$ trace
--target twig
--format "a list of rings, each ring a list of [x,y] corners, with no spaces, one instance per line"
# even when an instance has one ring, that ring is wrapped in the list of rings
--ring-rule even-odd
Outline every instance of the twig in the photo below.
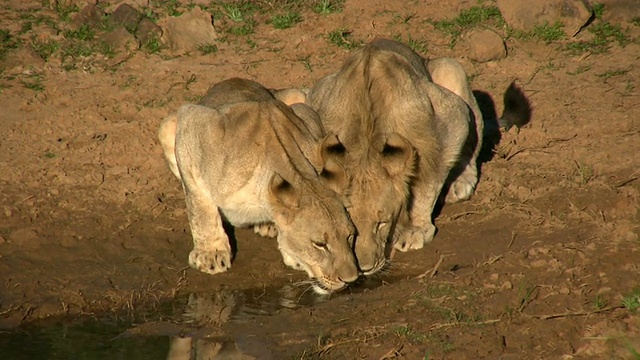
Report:
[[[464,212],[457,214],[449,216],[449,220],[455,220],[462,217],[469,215],[478,214],[482,214],[481,212],[473,211],[466,211],[468,212]]]
[[[432,279],[438,271],[439,267],[443,261],[445,257],[454,255],[456,254],[442,254],[444,255],[440,255],[440,257],[434,267],[421,274],[414,278],[417,279],[421,279],[425,277],[431,273],[430,276]]]
[[[393,348],[379,358],[379,360],[387,360],[395,358],[402,355],[401,354],[400,351],[401,351],[404,345],[402,344],[401,344],[398,346]]]
[[[507,247],[510,249],[513,244],[515,240],[517,233],[516,231],[512,231],[512,234],[511,239]]]
[[[629,178],[614,185],[615,188],[619,188],[624,186],[640,178],[640,175],[638,175],[638,171],[634,171],[630,176]]]
[[[8,314],[16,310],[19,310],[17,309],[19,308],[11,306],[13,307],[9,307],[8,309],[1,312],[0,311],[0,316],[3,316]]]
[[[587,316],[593,314],[605,312],[625,307],[621,305],[613,306],[597,310],[591,311],[567,312],[554,314],[544,315],[532,315],[532,317],[544,320],[567,317],[582,316]]]
[[[430,327],[430,330],[435,330],[447,327],[451,327],[463,324],[470,325],[484,325],[497,323],[501,321],[501,319],[492,319],[488,320],[475,322],[465,323],[458,322],[448,323],[435,324]]]
[[[489,259],[482,264],[484,266],[488,266],[493,264],[503,258],[503,257],[502,253],[501,255],[491,255]]]

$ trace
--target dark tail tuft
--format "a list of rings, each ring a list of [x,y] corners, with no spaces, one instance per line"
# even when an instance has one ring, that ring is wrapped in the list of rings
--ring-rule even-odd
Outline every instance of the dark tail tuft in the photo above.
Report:
[[[519,128],[529,123],[531,119],[532,109],[531,105],[523,90],[516,85],[515,81],[513,81],[505,92],[503,99],[504,105],[504,110],[503,114],[498,121],[501,128],[508,130],[514,125]]]

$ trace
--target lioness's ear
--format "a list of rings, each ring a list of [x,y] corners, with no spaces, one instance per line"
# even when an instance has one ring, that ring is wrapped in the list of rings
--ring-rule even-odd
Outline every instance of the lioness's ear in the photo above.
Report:
[[[413,174],[417,156],[415,149],[404,137],[396,133],[391,133],[382,136],[374,142],[374,148],[381,156],[382,165],[390,176],[405,176],[409,177]]]
[[[320,173],[320,176],[324,183],[331,189],[337,193],[342,195],[346,193],[348,189],[349,185],[349,179],[345,170],[343,166],[338,162],[330,158],[324,164],[323,168]]]
[[[299,206],[299,195],[290,183],[286,180],[282,178],[279,174],[275,173],[270,180],[269,185],[269,191],[270,195],[274,197],[277,202],[284,206],[288,208],[295,208]]]
[[[320,145],[320,153],[322,159],[325,163],[331,159],[339,162],[343,162],[346,154],[346,149],[335,134],[328,134],[323,140]]]

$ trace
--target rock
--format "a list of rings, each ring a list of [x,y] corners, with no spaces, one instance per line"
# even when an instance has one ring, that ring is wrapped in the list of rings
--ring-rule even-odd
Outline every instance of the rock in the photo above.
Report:
[[[198,8],[185,13],[178,17],[170,17],[165,19],[163,29],[164,29],[163,40],[171,49],[177,52],[191,52],[196,51],[199,45],[212,43],[217,39],[217,35],[213,25],[211,14]]]
[[[506,48],[503,39],[495,32],[489,29],[473,29],[468,32],[465,38],[469,48],[469,57],[475,61],[484,62],[499,60],[506,58],[507,54]]]
[[[604,6],[603,17],[604,20],[618,22],[623,21],[630,22],[636,18],[640,18],[640,3],[636,0],[600,0],[597,2]]]
[[[154,38],[161,39],[163,32],[161,27],[156,24],[148,18],[144,17],[138,24],[135,32],[135,36],[141,44],[145,44],[149,41]]]
[[[8,52],[3,60],[0,60],[0,67],[5,69],[7,74],[15,74],[22,73],[24,69],[32,68],[37,69],[42,69],[47,61],[42,58],[29,46],[21,46],[18,48]]]
[[[108,20],[108,24],[112,26],[124,26],[129,32],[134,33],[142,16],[135,8],[128,4],[124,3],[117,7],[115,11],[110,15]]]
[[[563,24],[565,33],[569,36],[573,36],[578,33],[583,26],[588,22],[592,15],[592,9],[581,0],[539,0],[535,1],[523,0],[497,0],[497,5],[503,17],[509,26],[515,29],[529,32],[537,25],[547,24],[552,25],[559,21]]]
[[[72,21],[72,25],[76,28],[86,25],[93,29],[101,27],[102,22],[105,12],[101,9],[95,4],[88,4],[79,12],[75,15]]]
[[[34,229],[30,228],[23,228],[12,231],[8,236],[8,240],[15,245],[20,246],[24,248],[28,248],[35,247],[39,246],[40,241],[40,237]]]
[[[130,53],[138,49],[140,45],[135,37],[126,29],[122,26],[121,26],[113,30],[104,34],[98,38],[98,40],[107,44],[114,50],[117,52],[123,52],[126,54]]]

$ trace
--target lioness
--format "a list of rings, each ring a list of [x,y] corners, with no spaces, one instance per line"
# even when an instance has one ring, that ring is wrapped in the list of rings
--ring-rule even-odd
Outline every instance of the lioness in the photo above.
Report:
[[[330,188],[341,189],[347,182],[343,167],[331,160],[323,160],[319,146],[324,134],[316,113],[305,104],[295,104],[290,108],[257,82],[237,78],[221,82],[211,87],[198,105],[184,105],[174,114],[169,115],[160,126],[158,136],[171,170],[183,185],[194,247],[189,256],[189,266],[213,275],[230,269],[232,256],[229,240],[223,228],[222,218],[239,227],[273,222],[278,234],[278,246],[286,265],[306,271],[315,282],[313,288],[320,293],[327,293],[341,289],[358,278],[358,271],[352,249],[355,229],[339,196]]]
[[[444,58],[427,61],[403,44],[385,39],[376,39],[349,57],[338,72],[324,77],[311,90],[305,102],[317,111],[326,130],[335,133],[342,146],[340,155],[352,178],[349,199],[349,212],[358,232],[355,250],[360,269],[366,274],[373,274],[384,266],[388,242],[396,225],[395,248],[404,251],[421,248],[433,238],[436,229],[432,221],[432,211],[446,183],[450,184],[445,199],[450,202],[468,199],[473,193],[478,180],[476,160],[481,144],[483,125],[482,116],[462,68],[455,60]]]

